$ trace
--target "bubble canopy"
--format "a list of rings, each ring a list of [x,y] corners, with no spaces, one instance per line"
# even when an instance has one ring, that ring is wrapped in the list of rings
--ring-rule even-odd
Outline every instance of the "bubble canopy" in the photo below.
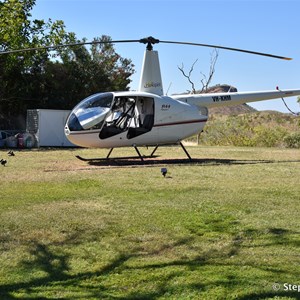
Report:
[[[103,123],[105,118],[107,114],[110,110],[113,102],[114,97],[113,93],[97,93],[86,98],[79,103],[74,109],[71,113],[67,121],[67,126],[70,131],[77,131],[88,130],[94,128],[100,128]]]

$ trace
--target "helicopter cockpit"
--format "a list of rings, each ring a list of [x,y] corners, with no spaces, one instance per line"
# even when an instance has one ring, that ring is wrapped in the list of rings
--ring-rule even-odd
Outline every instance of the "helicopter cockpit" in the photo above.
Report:
[[[110,93],[97,93],[85,99],[77,105],[70,115],[67,121],[67,126],[69,131],[79,131],[100,130],[99,137],[101,139],[105,139],[124,132],[127,132],[127,138],[130,139],[147,132],[152,129],[154,121],[154,99],[150,97],[144,97],[136,95],[121,95]]]
[[[121,95],[123,96],[116,96],[110,112],[107,117],[101,131],[99,135],[100,139],[105,139],[123,132],[127,131],[127,138],[130,139],[147,132],[151,130],[153,126],[154,122],[154,99],[149,97],[129,96]]]
[[[79,131],[93,129],[100,129],[102,126],[105,118],[111,107],[114,98],[112,93],[98,93],[100,94],[95,94],[85,99],[78,104],[72,112],[67,122],[67,125],[70,131]]]

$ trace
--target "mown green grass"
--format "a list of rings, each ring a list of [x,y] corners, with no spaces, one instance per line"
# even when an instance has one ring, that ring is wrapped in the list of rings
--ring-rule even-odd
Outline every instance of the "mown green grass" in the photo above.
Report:
[[[266,148],[187,147],[192,156],[198,159],[195,163],[159,165],[109,167],[101,164],[89,164],[76,159],[75,155],[94,157],[105,156],[107,151],[88,149],[17,152],[15,157],[8,158],[5,151],[0,151],[0,157],[9,159],[7,166],[0,168],[1,181],[0,202],[0,299],[266,299],[300,299],[300,292],[284,289],[283,283],[300,285],[299,255],[300,243],[299,203],[300,197],[300,150]],[[161,148],[157,151],[162,157],[185,158],[182,149],[176,148]],[[133,149],[115,149],[114,155],[133,155]],[[161,166],[168,167],[168,176],[164,179],[160,172]],[[275,282],[281,286],[277,292],[272,287]]]

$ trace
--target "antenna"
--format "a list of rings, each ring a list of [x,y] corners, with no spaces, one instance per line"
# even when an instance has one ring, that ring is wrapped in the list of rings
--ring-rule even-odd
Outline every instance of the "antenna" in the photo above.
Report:
[[[170,83],[167,90],[166,95],[168,95],[169,90],[172,84],[172,82],[170,82]]]

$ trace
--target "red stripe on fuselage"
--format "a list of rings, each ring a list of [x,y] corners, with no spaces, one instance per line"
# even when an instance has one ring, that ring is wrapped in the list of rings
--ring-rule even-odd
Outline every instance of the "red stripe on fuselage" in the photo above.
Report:
[[[190,120],[178,122],[163,123],[159,124],[154,124],[153,128],[154,127],[171,126],[178,125],[189,124],[196,123],[200,123],[205,122],[208,120],[206,119],[203,119],[199,120]]]

